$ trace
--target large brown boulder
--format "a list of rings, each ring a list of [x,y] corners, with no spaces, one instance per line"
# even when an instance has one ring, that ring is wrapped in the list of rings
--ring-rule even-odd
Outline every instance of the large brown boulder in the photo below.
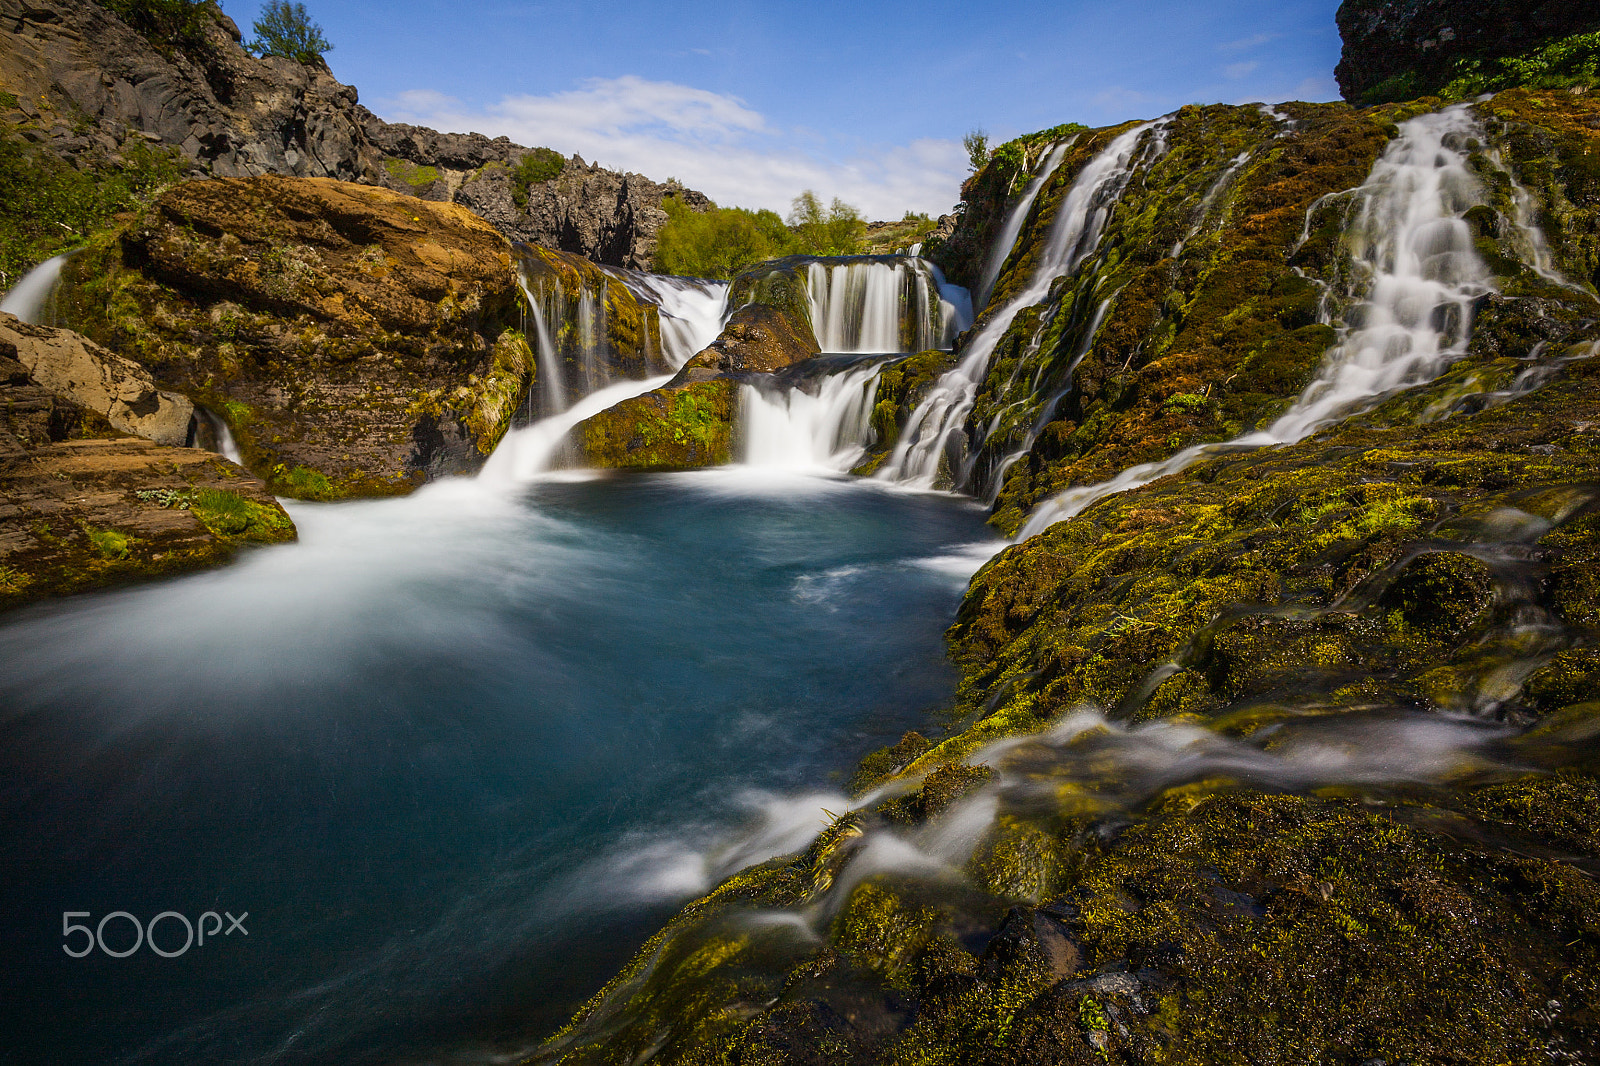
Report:
[[[475,471],[502,434],[533,376],[533,358],[515,325],[522,317],[509,244],[490,226],[462,207],[405,197],[387,190],[321,179],[262,177],[191,182],[171,189],[143,216],[70,261],[58,305],[60,316],[95,339],[146,366],[161,385],[183,392],[227,421],[249,466],[280,494],[317,498],[405,493],[432,476]]]

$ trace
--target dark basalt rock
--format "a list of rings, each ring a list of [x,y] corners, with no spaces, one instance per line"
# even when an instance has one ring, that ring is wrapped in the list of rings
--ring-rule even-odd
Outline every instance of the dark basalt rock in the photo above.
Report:
[[[1345,47],[1335,72],[1343,98],[1359,107],[1435,94],[1456,76],[1459,61],[1523,56],[1554,40],[1600,29],[1600,9],[1590,0],[1345,0],[1336,16]]]

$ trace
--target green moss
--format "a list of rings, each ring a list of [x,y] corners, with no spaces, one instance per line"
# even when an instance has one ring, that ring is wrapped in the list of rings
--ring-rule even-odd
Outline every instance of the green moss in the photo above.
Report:
[[[391,177],[413,188],[424,188],[439,180],[439,171],[433,166],[419,165],[407,160],[391,157],[385,159],[383,164],[386,171]]]
[[[587,461],[595,466],[626,469],[685,469],[725,464],[731,460],[734,428],[733,384],[723,378],[668,390],[659,390],[625,401],[579,424],[575,431]]]
[[[278,507],[256,503],[230,490],[202,488],[191,493],[189,509],[210,532],[221,537],[234,537],[263,542],[274,542],[292,539],[295,527]]]
[[[270,472],[269,484],[275,494],[299,499],[324,500],[339,498],[342,494],[325,474],[302,465],[289,466],[281,463],[273,466]]]
[[[536,360],[526,338],[520,331],[506,330],[495,340],[490,368],[474,390],[472,406],[462,421],[472,435],[481,454],[488,456],[510,427],[512,417],[533,383]]]
[[[129,553],[133,539],[130,535],[109,529],[101,529],[86,523],[82,527],[82,531],[88,540],[93,551],[101,557],[107,559],[121,559],[126,557]]]

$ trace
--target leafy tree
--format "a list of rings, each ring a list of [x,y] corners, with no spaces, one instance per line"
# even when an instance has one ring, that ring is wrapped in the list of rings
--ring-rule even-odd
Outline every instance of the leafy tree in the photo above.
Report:
[[[859,251],[866,228],[858,210],[836,197],[825,212],[814,191],[805,190],[792,201],[788,223],[793,237],[791,254],[826,255],[851,255]]]
[[[989,156],[986,130],[976,129],[966,134],[963,138],[963,145],[968,154],[971,169],[975,172],[981,169],[987,163]]]
[[[303,3],[291,3],[286,0],[270,0],[262,7],[262,15],[254,24],[255,37],[248,47],[256,54],[262,56],[274,55],[289,58],[302,63],[311,63],[333,48],[323,35],[322,28],[311,19]]]

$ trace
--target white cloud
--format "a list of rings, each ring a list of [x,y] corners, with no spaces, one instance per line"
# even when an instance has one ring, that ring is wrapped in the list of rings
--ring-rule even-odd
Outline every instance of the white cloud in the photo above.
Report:
[[[867,217],[895,219],[908,209],[938,214],[957,201],[967,156],[958,142],[932,139],[855,151],[844,159],[828,153],[828,142],[774,128],[739,98],[668,82],[649,81],[631,76],[589,80],[577,89],[540,96],[510,96],[479,110],[467,107],[458,100],[430,90],[411,90],[381,105],[386,117],[452,132],[479,132],[531,146],[544,145],[612,168],[639,172],[659,181],[672,176],[721,204],[786,211],[793,197],[809,187],[825,200],[838,197],[860,208]]]
[[[1277,39],[1281,35],[1272,33],[1261,33],[1250,37],[1218,45],[1217,50],[1223,52],[1236,52],[1245,51],[1259,47]]]
[[[1257,62],[1250,61],[1227,65],[1223,70],[1224,76],[1231,80],[1237,80],[1245,77],[1254,72],[1261,65]]]

